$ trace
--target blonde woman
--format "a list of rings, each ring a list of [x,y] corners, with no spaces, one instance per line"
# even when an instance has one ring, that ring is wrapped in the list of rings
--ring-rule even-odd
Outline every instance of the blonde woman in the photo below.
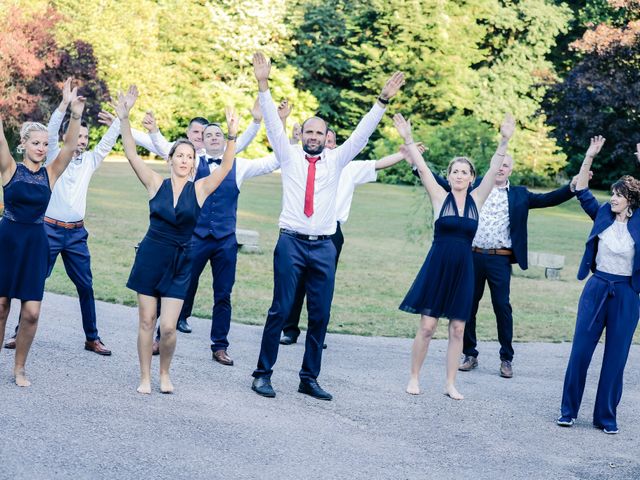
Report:
[[[18,151],[23,154],[23,163],[17,164],[10,152],[0,118],[0,173],[3,185],[5,208],[0,227],[0,338],[4,338],[4,332],[12,298],[21,299],[20,328],[17,334],[14,373],[15,383],[22,387],[31,386],[25,372],[26,359],[36,332],[48,269],[49,255],[49,246],[44,226],[44,215],[47,208],[53,187],[68,165],[77,146],[82,113],[84,109],[85,99],[77,94],[77,88],[71,89],[71,78],[64,83],[65,93],[70,100],[71,117],[64,145],[56,157],[45,167],[48,139],[47,127],[39,123],[29,122],[23,124],[20,134],[21,141]]]

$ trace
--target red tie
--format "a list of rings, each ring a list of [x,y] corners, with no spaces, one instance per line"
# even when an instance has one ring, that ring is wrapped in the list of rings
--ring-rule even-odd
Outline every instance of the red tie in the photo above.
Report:
[[[305,155],[306,160],[309,162],[308,171],[305,194],[304,212],[307,217],[311,217],[314,212],[314,190],[316,167],[316,161],[320,160],[320,156],[313,156]]]

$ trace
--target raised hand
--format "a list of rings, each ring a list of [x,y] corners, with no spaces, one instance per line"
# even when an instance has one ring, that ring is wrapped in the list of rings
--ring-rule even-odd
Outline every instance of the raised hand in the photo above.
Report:
[[[238,132],[239,118],[237,113],[232,106],[226,106],[225,109],[225,114],[229,136],[236,137]]]
[[[293,108],[293,104],[289,104],[288,99],[283,99],[285,100],[282,100],[278,107],[278,115],[281,120],[286,120],[291,113]]]
[[[397,130],[400,135],[404,140],[406,144],[413,143],[411,128],[411,125],[409,121],[405,119],[402,114],[397,113],[393,117],[394,124]]]
[[[153,111],[147,111],[142,121],[143,126],[149,133],[153,133],[159,131],[155,117],[153,113]]]
[[[129,104],[129,110],[131,109],[137,100],[139,93],[137,88],[136,85],[130,85],[125,95],[125,100],[127,104],[128,106]]]
[[[507,113],[501,125],[500,130],[501,135],[503,139],[507,140],[511,139],[515,131],[516,123],[515,118],[509,113]]]
[[[388,79],[379,96],[384,100],[388,100],[395,96],[398,92],[405,82],[404,75],[402,72],[397,71]]]
[[[252,116],[254,120],[254,122],[259,124],[262,120],[263,117],[262,112],[260,108],[259,99],[256,98],[256,99],[253,106],[249,111]]]
[[[587,151],[585,156],[589,158],[594,158],[600,151],[606,140],[603,136],[596,136],[591,138],[589,147]]]
[[[98,117],[98,122],[109,127],[111,126],[116,117],[108,111],[103,110],[99,112]]]
[[[256,52],[253,57],[253,61],[254,71],[255,76],[258,81],[264,80],[268,80],[270,72],[271,64],[269,60],[260,52]]]
[[[61,103],[67,106],[70,104],[72,100],[71,95],[72,90],[71,87],[73,79],[72,77],[68,77],[63,84],[62,92],[63,96],[63,98]]]
[[[77,95],[77,87],[72,90],[72,100],[70,105],[70,109],[72,118],[79,118],[82,114],[85,107],[86,98],[82,96]]]

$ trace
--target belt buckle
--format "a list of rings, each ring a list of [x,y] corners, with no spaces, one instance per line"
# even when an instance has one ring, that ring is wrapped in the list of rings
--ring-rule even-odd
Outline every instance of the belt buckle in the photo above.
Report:
[[[318,240],[319,237],[316,235],[309,235],[307,240],[314,241]]]

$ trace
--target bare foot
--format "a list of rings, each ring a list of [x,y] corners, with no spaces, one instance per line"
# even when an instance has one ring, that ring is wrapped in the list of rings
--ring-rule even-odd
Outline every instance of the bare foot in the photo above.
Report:
[[[169,376],[169,374],[161,374],[160,377],[160,389],[161,393],[168,394],[169,394],[173,393],[174,389],[174,387]]]
[[[151,392],[151,388],[150,381],[148,380],[141,380],[139,387],[137,388],[137,392],[143,394],[150,394]]]
[[[416,379],[411,378],[407,386],[406,391],[407,393],[412,395],[416,395],[420,394],[419,381]]]
[[[24,368],[14,369],[15,382],[17,386],[22,387],[27,387],[31,386],[31,382],[27,379],[26,375],[25,370]]]
[[[444,394],[455,400],[463,400],[464,396],[458,392],[454,385],[447,385],[445,389],[445,390]]]

